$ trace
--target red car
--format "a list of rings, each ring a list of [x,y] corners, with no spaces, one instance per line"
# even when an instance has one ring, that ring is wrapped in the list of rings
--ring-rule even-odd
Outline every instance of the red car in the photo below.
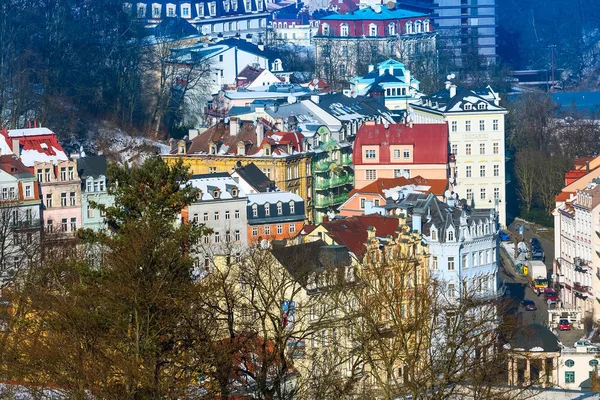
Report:
[[[558,299],[558,295],[554,289],[550,288],[546,288],[545,291],[545,300],[548,301],[549,299],[552,304],[556,303]]]
[[[571,330],[571,326],[569,321],[566,319],[561,319],[559,322],[559,330],[561,331],[566,330],[570,331]]]

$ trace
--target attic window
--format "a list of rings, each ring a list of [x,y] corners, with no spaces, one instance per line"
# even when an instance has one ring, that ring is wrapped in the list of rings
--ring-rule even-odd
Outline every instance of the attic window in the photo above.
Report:
[[[216,189],[214,189],[213,194],[213,198],[215,199],[219,199],[220,197],[220,192],[218,188]]]
[[[485,110],[486,108],[486,104],[484,103],[479,103],[478,105],[478,109],[481,110]]]
[[[271,151],[270,147],[266,146],[265,149],[265,155],[269,156],[270,154],[271,156]]]
[[[47,150],[48,149],[48,145],[45,143],[41,143],[40,145],[43,149]]]
[[[432,228],[431,231],[431,240],[433,240],[437,241],[437,232],[436,230]]]
[[[472,110],[472,104],[468,103],[465,103],[464,106],[464,110]]]
[[[210,154],[212,155],[216,155],[217,150],[216,145],[212,144],[210,146]]]
[[[179,145],[178,149],[178,153],[181,154],[185,153],[185,146],[183,145]]]
[[[245,155],[245,146],[241,141],[238,145],[238,155]]]
[[[237,197],[238,195],[238,190],[237,188],[233,188],[231,192],[232,197]]]
[[[447,235],[447,241],[455,241],[455,237],[454,232],[453,230],[448,230]]]

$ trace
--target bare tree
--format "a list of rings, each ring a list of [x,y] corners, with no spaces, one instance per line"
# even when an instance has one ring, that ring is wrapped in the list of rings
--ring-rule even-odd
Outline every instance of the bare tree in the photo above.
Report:
[[[533,150],[525,149],[517,152],[514,167],[515,177],[517,180],[517,192],[524,204],[527,212],[530,211],[534,201],[537,190],[536,189],[536,180],[539,169],[539,157],[536,157],[539,153]]]

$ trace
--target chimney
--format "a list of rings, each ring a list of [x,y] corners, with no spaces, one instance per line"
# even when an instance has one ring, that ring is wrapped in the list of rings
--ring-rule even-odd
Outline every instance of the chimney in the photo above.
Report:
[[[456,93],[456,85],[450,85],[449,90],[450,94],[450,98],[451,98],[455,97]]]
[[[20,157],[20,142],[18,138],[13,138],[12,141],[12,150],[14,154],[18,157]]]
[[[262,142],[264,138],[264,126],[262,123],[258,122],[256,126],[256,131],[257,141],[256,145],[259,146]]]
[[[234,137],[238,135],[239,131],[239,123],[238,118],[230,118],[230,123],[229,121],[230,128],[229,132],[230,136]]]
[[[264,51],[265,47],[263,42],[259,42],[257,45],[257,47],[258,47],[260,51]]]
[[[374,70],[374,66],[373,64],[369,64],[368,67],[368,72],[372,72]]]
[[[586,174],[589,174],[590,170],[590,165],[589,161],[586,161]]]
[[[322,221],[323,222],[329,222],[329,217],[327,216],[323,216]]]
[[[311,99],[314,103],[319,104],[319,97],[321,96],[317,95],[311,95]]]
[[[411,79],[411,75],[409,70],[405,69],[404,72],[404,78],[405,82],[408,86],[409,89],[410,87]]]
[[[389,71],[388,69],[390,75],[393,75],[393,66],[390,65],[389,67]]]
[[[194,138],[198,136],[199,132],[198,129],[189,129],[188,132],[189,140],[193,140]]]
[[[421,215],[417,214],[413,214],[412,217],[412,227],[413,231],[416,231],[421,232],[422,227],[421,224]]]
[[[380,76],[384,75],[385,71],[385,70],[384,68],[380,68],[379,70],[379,74]]]
[[[448,90],[449,90],[451,85],[452,85],[451,81],[446,81],[445,84],[445,89]]]

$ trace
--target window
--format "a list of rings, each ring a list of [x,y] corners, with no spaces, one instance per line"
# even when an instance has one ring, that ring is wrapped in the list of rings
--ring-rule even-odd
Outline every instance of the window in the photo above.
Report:
[[[72,167],[68,167],[68,172],[69,180],[73,180],[75,179],[74,174],[74,168]]]
[[[473,104],[468,103],[464,104],[464,110],[472,110],[472,105]]]
[[[182,9],[182,13],[183,17],[189,17],[189,8],[187,7],[183,7]]]
[[[208,244],[210,243],[210,239],[209,235],[204,235],[203,240],[204,244]]]
[[[480,177],[485,177],[485,165],[480,165]]]
[[[219,212],[214,212],[214,218],[212,218],[216,221],[218,221],[220,218]]]
[[[265,235],[268,236],[270,235],[270,225],[266,225],[264,228]]]
[[[65,218],[63,218],[61,222],[61,230],[64,232],[66,232],[68,227],[68,220]]]
[[[160,16],[160,7],[153,7],[153,11],[152,13],[154,18],[159,18]]]
[[[53,231],[53,221],[51,220],[47,220],[46,225],[46,230],[48,233],[52,233]]]
[[[278,215],[282,215],[283,211],[282,203],[278,203],[277,206],[277,211]]]
[[[212,16],[216,15],[216,4],[217,3],[213,2],[209,4],[209,11]]]
[[[461,261],[462,265],[460,266],[463,268],[468,268],[468,254],[464,253],[466,254],[462,254]]]
[[[375,159],[376,157],[376,150],[366,150],[365,153],[365,158],[368,159]]]
[[[99,189],[100,191],[104,191],[105,189],[105,180],[101,179],[99,181]]]
[[[283,226],[280,224],[278,224],[277,227],[277,234],[282,234],[283,232]]]
[[[366,170],[365,172],[365,176],[366,180],[376,180],[377,178],[376,170],[374,170],[370,169],[372,170]]]
[[[66,174],[66,169],[65,167],[61,167],[60,172],[60,178],[63,182],[64,181],[66,180],[67,172]]]
[[[217,168],[215,167],[209,167],[209,173],[212,174],[217,173]]]
[[[472,266],[474,267],[479,265],[478,263],[479,259],[477,254],[478,253],[474,252],[472,254]]]
[[[471,144],[469,143],[468,142],[465,146],[465,154],[467,155],[471,155]]]
[[[484,155],[485,153],[485,143],[480,143],[480,155]]]
[[[485,129],[485,120],[480,120],[479,123],[479,129],[480,131],[484,131]]]
[[[167,10],[167,15],[170,17],[174,17],[175,15],[175,8],[173,7],[168,7]]]
[[[50,182],[51,178],[51,176],[50,169],[48,168],[46,169],[45,170],[45,180],[46,182]]]
[[[43,180],[43,171],[40,169],[38,169],[37,172],[37,178],[38,182],[42,182]]]
[[[32,189],[31,185],[26,185],[25,188],[25,197],[27,198],[31,198],[32,196]]]
[[[406,159],[410,158],[410,150],[404,150],[403,153],[403,158]]]
[[[457,121],[452,121],[451,124],[451,132],[457,132],[458,128],[457,127]]]
[[[67,193],[61,193],[61,205],[62,207],[66,207],[67,203]]]
[[[76,231],[77,227],[77,222],[76,218],[71,218],[70,223],[71,232],[72,231]]]
[[[486,188],[481,188],[480,191],[480,198],[481,200],[485,200],[486,198]]]
[[[257,217],[258,215],[258,207],[255,203],[252,207],[252,211],[253,217]]]
[[[9,190],[9,199],[16,199],[15,191],[15,187],[10,187]]]
[[[344,76],[346,73],[346,65],[344,64],[340,64],[339,67],[339,72],[341,76]]]
[[[349,34],[349,29],[348,25],[344,23],[345,24],[341,24],[340,29],[340,36],[348,36]],[[347,50],[347,47],[346,48]]]
[[[493,154],[499,154],[499,143],[495,142],[494,144],[493,142]]]
[[[370,24],[369,27],[369,36],[376,37],[378,33],[377,25],[373,24]]]
[[[431,231],[431,240],[432,240],[436,241],[437,239],[437,231],[433,229]]]
[[[471,121],[466,121],[465,124],[465,131],[469,132],[470,130],[471,132]]]
[[[225,237],[225,241],[228,243],[231,242],[231,235],[230,231],[226,231]]]
[[[592,367],[597,367],[599,363],[599,361],[597,359],[593,359],[589,361],[589,365]]]
[[[265,214],[266,216],[270,216],[270,204],[268,203],[267,202],[264,206]]]
[[[565,383],[574,383],[575,381],[575,372],[573,371],[565,371]],[[571,360],[566,360],[569,361],[573,361]],[[566,365],[566,362],[565,363]]]
[[[70,192],[69,201],[70,206],[74,206],[76,203],[76,196],[75,192]]]
[[[413,32],[413,26],[411,21],[410,21],[405,24],[405,30],[406,34],[412,34]]]
[[[437,270],[438,266],[438,260],[437,256],[432,256],[432,264],[431,268],[434,270]]]
[[[466,196],[467,200],[472,200],[473,198],[473,194],[472,189],[468,188],[467,190],[466,188]]]
[[[295,224],[291,223],[290,225],[289,223],[289,233],[295,233]]]
[[[258,236],[258,228],[256,227],[252,227],[252,236],[254,237]]]
[[[235,219],[239,219],[240,217],[240,210],[235,210],[234,213],[234,217]]]
[[[360,201],[360,207],[361,209],[365,209],[366,198],[365,200],[365,198],[361,198]]]
[[[329,24],[326,24],[326,23],[322,25],[322,34],[326,36],[330,35],[330,28]]]
[[[500,188],[496,187],[493,189],[494,193],[494,199],[496,200],[500,199]]]
[[[455,269],[455,262],[454,257],[448,257],[448,270],[450,271],[454,271]],[[452,233],[454,232],[449,232]]]
[[[456,297],[456,291],[455,284],[453,283],[449,283],[447,287],[448,292],[448,296],[449,298],[453,298]]]
[[[400,150],[398,149],[394,149],[393,154],[393,158],[400,158]]]
[[[498,131],[499,129],[499,120],[495,119],[494,121],[493,119],[493,129],[494,131]]]
[[[225,212],[225,220],[229,220],[230,218],[230,211],[228,210],[226,211]]]
[[[379,199],[375,199],[374,201],[374,205],[375,207],[379,207],[380,205],[380,201]]]
[[[93,188],[93,180],[92,178],[88,178],[86,182],[86,191],[88,192],[92,192]]]
[[[499,175],[499,165],[497,164],[496,163],[493,167],[493,176],[498,177]]]
[[[295,214],[295,202],[291,201],[290,202],[289,204],[290,214]]]
[[[234,235],[234,240],[237,242],[241,241],[240,240],[240,232],[239,230],[235,230]]]
[[[203,215],[203,221],[205,222],[209,221],[209,216],[208,212],[204,212]]]
[[[87,205],[87,217],[90,218],[94,218],[94,209],[89,205]]]
[[[215,232],[214,235],[214,243],[220,243],[220,234],[219,232]]]
[[[447,233],[447,240],[450,241],[454,241],[455,239],[454,231],[453,230],[449,230]],[[452,258],[453,260],[453,257]]]
[[[52,206],[52,194],[46,194],[46,208],[51,208]]]
[[[97,192],[99,191],[99,183],[100,182],[96,181],[94,183],[94,190],[92,191]]]
[[[469,176],[470,178],[472,174],[471,171],[472,167],[469,165],[468,164],[465,168],[465,177],[469,178]]]
[[[458,148],[457,144],[452,144],[451,147],[451,154],[456,155],[458,154]]]
[[[344,57],[348,57],[349,53],[348,48],[348,46],[341,46],[341,56]]]

